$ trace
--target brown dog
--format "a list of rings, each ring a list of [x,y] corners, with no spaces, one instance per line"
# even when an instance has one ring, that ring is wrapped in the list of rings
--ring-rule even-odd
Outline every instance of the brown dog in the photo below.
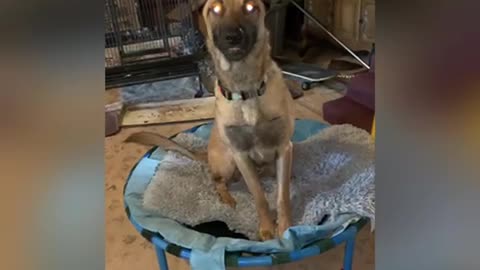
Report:
[[[290,193],[290,183],[292,159],[292,144],[290,140],[294,129],[294,108],[293,101],[279,68],[270,57],[269,35],[264,23],[265,8],[261,0],[207,0],[203,9],[203,15],[207,30],[207,46],[214,62],[218,80],[215,91],[216,103],[215,120],[208,147],[208,163],[219,195],[223,202],[235,207],[235,201],[228,190],[228,184],[237,170],[241,173],[254,199],[259,219],[259,235],[262,240],[272,239],[275,234],[275,225],[260,182],[258,167],[274,165],[278,182],[277,217],[277,232],[280,236],[291,224]],[[170,150],[177,147],[160,136],[146,133],[133,134],[128,141],[160,145],[170,144]],[[192,157],[199,158],[198,154],[194,156],[187,154]]]

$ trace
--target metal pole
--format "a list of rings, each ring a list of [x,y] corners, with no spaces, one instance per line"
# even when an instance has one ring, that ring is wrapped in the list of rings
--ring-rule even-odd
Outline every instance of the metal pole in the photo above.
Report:
[[[352,270],[354,253],[355,249],[355,241],[356,233],[355,231],[345,243],[344,259],[343,266],[343,270]]]
[[[314,22],[333,39],[340,45],[352,56],[364,66],[365,68],[370,69],[369,65],[367,64],[359,57],[349,48],[341,41],[336,37],[325,27],[311,14],[302,7],[294,0],[290,0],[290,4],[291,3],[297,8],[306,16],[311,20]]]
[[[156,252],[157,258],[159,264],[160,270],[169,270],[168,263],[165,252],[166,251],[162,249],[158,246],[154,244],[153,243]]]

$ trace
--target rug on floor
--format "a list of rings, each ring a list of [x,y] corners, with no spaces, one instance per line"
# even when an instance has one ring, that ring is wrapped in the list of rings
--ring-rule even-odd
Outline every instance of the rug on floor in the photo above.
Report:
[[[370,217],[373,230],[375,203],[374,180],[375,173],[374,164],[374,145],[369,133],[349,125],[337,125],[328,127],[304,141],[294,144],[291,192],[292,218],[293,225],[315,225],[326,218],[335,219],[336,215],[344,213],[354,213],[362,217]],[[174,152],[166,152],[144,194],[143,202],[145,207],[173,220],[192,226],[211,221],[224,221],[231,230],[244,234],[251,240],[258,240],[257,231],[258,221],[252,197],[243,181],[234,182],[229,188],[237,203],[236,210],[222,203],[216,193],[206,164],[188,159]],[[207,141],[190,133],[180,133],[174,140],[189,149],[197,151],[206,151]],[[273,178],[266,178],[261,181],[273,213],[275,209],[277,183]]]

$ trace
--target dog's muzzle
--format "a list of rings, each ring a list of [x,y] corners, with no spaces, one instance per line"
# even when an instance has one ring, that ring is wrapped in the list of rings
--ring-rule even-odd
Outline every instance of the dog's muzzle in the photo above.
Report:
[[[246,57],[249,53],[253,47],[256,39],[256,32],[254,29],[253,31],[247,27],[237,26],[232,27],[223,27],[218,29],[214,34],[214,41],[215,45],[224,55],[227,60],[232,61],[238,61]]]

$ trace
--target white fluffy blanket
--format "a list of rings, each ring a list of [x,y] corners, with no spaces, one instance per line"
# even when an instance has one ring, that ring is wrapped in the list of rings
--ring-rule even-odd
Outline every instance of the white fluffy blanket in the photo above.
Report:
[[[375,202],[374,181],[375,172],[374,163],[374,145],[369,133],[349,125],[338,125],[325,128],[305,141],[294,144],[294,151],[291,194],[293,225],[317,225],[326,215],[334,219],[336,215],[344,213],[354,213],[371,219],[373,230]],[[229,189],[237,202],[237,208],[233,209],[219,201],[205,164],[187,159],[172,152],[167,152],[144,194],[144,206],[164,216],[182,223],[194,226],[209,221],[224,221],[232,230],[244,234],[252,240],[257,239],[257,217],[252,197],[243,181],[232,184]],[[192,134],[180,134],[174,139],[190,150],[206,150],[207,142]],[[275,211],[276,192],[277,184],[273,178],[267,178],[262,181],[267,198],[273,211]]]

